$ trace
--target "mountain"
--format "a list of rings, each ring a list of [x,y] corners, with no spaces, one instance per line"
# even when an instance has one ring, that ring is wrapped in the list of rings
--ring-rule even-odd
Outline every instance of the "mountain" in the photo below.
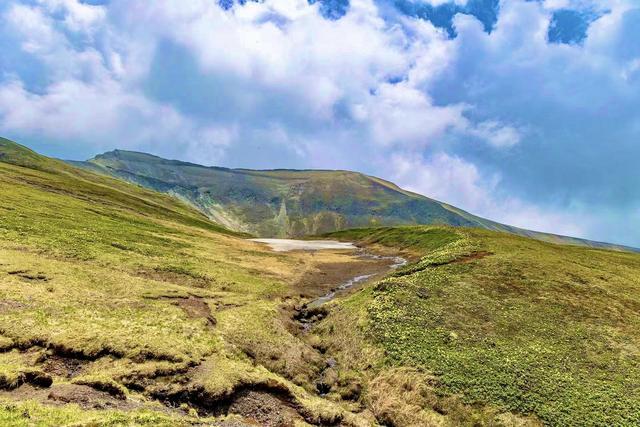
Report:
[[[360,416],[315,393],[314,381],[324,368],[324,356],[290,330],[289,321],[283,317],[307,290],[296,286],[301,275],[316,271],[326,256],[305,253],[275,254],[262,245],[247,240],[244,235],[223,228],[192,207],[172,197],[48,158],[0,137],[0,426],[124,425],[131,426],[276,425],[279,416],[288,425],[372,425]],[[330,255],[332,260],[343,258],[365,265],[351,255]],[[223,418],[227,413],[234,413],[230,421]]]
[[[305,425],[358,427],[383,426],[491,426],[640,425],[640,254],[549,243],[505,232],[442,225],[362,228],[332,232],[326,237],[358,243],[364,251],[275,252],[209,220],[202,212],[176,198],[108,176],[47,158],[8,140],[0,139],[0,425],[12,427],[77,425],[140,426],[206,426]],[[370,275],[369,279],[344,292],[331,291]],[[399,255],[409,261],[396,269],[388,267]],[[332,301],[322,305],[309,304],[323,297]]]
[[[186,162],[165,159],[145,153],[116,150],[95,157],[85,162],[69,162],[74,165],[122,179],[158,191],[170,194],[194,206],[216,222],[232,230],[250,233],[262,237],[299,237],[358,227],[435,224],[483,228],[496,231],[503,231],[552,242],[621,249],[631,249],[620,246],[522,229],[502,224],[479,217],[452,206],[403,189],[392,183],[375,177],[348,171],[310,170],[257,170],[208,167]]]

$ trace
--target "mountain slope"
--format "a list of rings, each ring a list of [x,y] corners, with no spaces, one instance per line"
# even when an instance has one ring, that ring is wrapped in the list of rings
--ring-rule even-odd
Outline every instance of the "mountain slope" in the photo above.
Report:
[[[284,301],[296,302],[307,290],[295,287],[301,275],[317,269],[318,262],[358,262],[351,254],[277,254],[211,222],[200,212],[175,198],[41,156],[11,141],[0,139],[0,426],[110,425],[153,426],[220,425],[210,416],[226,414],[234,401],[248,418],[269,415],[249,408],[263,400],[292,423],[329,424],[341,420],[348,425],[365,425],[360,416],[315,394],[313,382],[324,365],[320,353],[291,332],[280,308]],[[246,425],[238,414],[233,425]]]
[[[306,303],[354,277],[369,273],[372,265],[354,253],[326,251],[277,253],[212,223],[200,212],[172,197],[38,155],[10,141],[0,139],[0,426],[114,425],[149,426],[253,425],[440,426],[639,425],[640,404],[640,258],[638,254],[548,243],[506,233],[473,228],[438,226],[399,227],[345,230],[330,236],[357,242],[372,254],[403,255],[412,262],[364,285],[361,289],[312,310]]]
[[[168,160],[144,153],[117,150],[97,156],[86,162],[71,162],[76,165],[124,179],[155,190],[171,194],[193,205],[215,221],[233,230],[242,231],[265,237],[292,237],[319,234],[348,228],[396,225],[437,224],[483,228],[498,231],[504,231],[548,241],[598,247],[625,249],[619,246],[520,229],[478,217],[452,206],[402,189],[394,184],[375,177],[347,171],[299,170],[252,170],[209,167],[173,160]]]
[[[324,322],[314,332],[322,337],[324,346],[331,349],[340,369],[339,377],[355,376],[369,385],[369,397],[378,419],[384,419],[387,425],[441,425],[443,414],[464,412],[454,398],[461,395],[464,402],[507,409],[518,414],[532,414],[547,426],[640,426],[640,254],[546,243],[513,235],[477,229],[434,227],[398,227],[393,228],[348,230],[328,235],[365,245],[382,245],[415,253],[421,259],[339,303]],[[503,419],[498,425],[524,425]],[[480,416],[475,425],[492,425]],[[356,328],[346,328],[342,325],[360,325]],[[369,371],[368,366],[381,367]]]

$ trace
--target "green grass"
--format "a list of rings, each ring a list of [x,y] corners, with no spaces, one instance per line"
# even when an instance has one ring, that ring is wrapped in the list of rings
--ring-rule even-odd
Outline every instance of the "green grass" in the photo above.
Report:
[[[0,425],[189,425],[211,421],[196,418],[192,411],[160,411],[154,395],[199,390],[211,398],[220,398],[241,385],[270,386],[284,391],[311,422],[345,419],[351,425],[370,425],[372,412],[380,421],[402,425],[534,425],[539,421],[552,425],[638,425],[640,418],[640,255],[551,244],[497,232],[437,226],[360,229],[334,233],[329,237],[410,253],[419,260],[343,300],[332,303],[330,316],[306,338],[293,334],[282,307],[300,303],[292,283],[330,257],[319,253],[273,253],[209,221],[199,212],[173,198],[52,160],[5,140],[0,140],[0,387]],[[50,355],[84,359],[81,371],[71,379],[52,372],[53,384],[85,384],[142,404],[138,410],[87,410],[74,405],[51,406],[39,401],[9,401],[10,391],[33,375],[41,375]],[[330,357],[339,362],[324,375],[336,384],[326,399],[313,394],[314,383]],[[197,299],[200,309],[209,308],[210,317],[192,315],[178,303]],[[269,172],[276,179],[288,178],[292,172]]]
[[[74,405],[65,405],[61,407],[47,407],[34,402],[27,401],[21,402],[0,402],[0,425],[15,427],[39,427],[62,426],[140,426],[167,427],[196,425],[215,421],[195,417],[179,416],[172,416],[148,409],[133,410],[126,412],[114,410],[86,410]]]
[[[276,254],[208,220],[203,214],[176,199],[105,176],[94,174],[36,154],[7,140],[0,140],[0,365],[0,389],[11,390],[23,380],[25,373],[41,370],[52,353],[61,357],[84,359],[82,370],[71,379],[54,372],[53,386],[67,383],[82,384],[135,401],[150,403],[154,392],[200,388],[216,396],[216,384],[223,384],[226,390],[275,380],[294,395],[298,404],[310,417],[352,417],[338,405],[315,398],[304,388],[313,389],[311,381],[320,368],[302,359],[313,350],[286,328],[279,307],[283,299],[291,295],[291,285],[303,270],[317,261],[308,254]],[[0,398],[0,425],[62,425],[78,423],[106,425],[190,425],[201,421],[174,410],[170,416],[156,411],[84,410],[72,405],[55,407],[38,402],[11,402]],[[208,307],[210,315],[193,316],[178,304],[188,297],[199,301],[200,307]],[[217,369],[214,365],[224,359],[232,369]],[[193,373],[199,367],[214,367]]]
[[[433,249],[425,251],[422,259],[411,267],[377,283],[371,289],[356,296],[339,311],[360,313],[361,333],[370,344],[380,348],[377,373],[404,366],[419,368],[433,375],[436,393],[446,396],[462,396],[463,403],[492,407],[524,415],[531,414],[549,425],[639,425],[640,418],[640,256],[636,254],[556,245],[504,234],[478,230],[457,229],[458,239],[442,239],[449,229],[405,228],[348,232],[341,236],[402,247],[429,248],[418,236],[428,240],[433,236]]]
[[[418,253],[423,253],[434,250],[450,243],[460,240],[461,237],[453,229],[429,227],[430,226],[417,226],[415,227],[390,227],[368,228],[353,229],[324,234],[324,237],[354,241],[364,245],[370,245],[377,244],[403,250],[407,250]]]

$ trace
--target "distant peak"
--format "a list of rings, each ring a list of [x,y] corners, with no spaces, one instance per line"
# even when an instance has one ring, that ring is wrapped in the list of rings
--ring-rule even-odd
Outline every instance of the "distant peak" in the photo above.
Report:
[[[101,154],[96,155],[92,160],[109,159],[113,159],[137,161],[167,161],[162,158],[148,153],[126,150],[119,149],[115,149]]]

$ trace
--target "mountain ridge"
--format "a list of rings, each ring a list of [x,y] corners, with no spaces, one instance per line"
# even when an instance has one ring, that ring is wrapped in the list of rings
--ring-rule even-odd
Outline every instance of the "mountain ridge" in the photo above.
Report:
[[[194,206],[211,219],[235,231],[245,232],[264,237],[299,237],[337,231],[349,228],[407,225],[446,225],[476,227],[534,238],[554,243],[572,244],[600,248],[633,251],[640,250],[627,246],[524,229],[504,224],[477,216],[457,207],[402,188],[391,181],[354,171],[322,169],[268,169],[260,170],[203,165],[179,160],[166,159],[152,154],[118,149],[100,154],[84,162],[70,161],[73,165],[110,175],[158,191],[168,193]]]
[[[82,170],[0,138],[0,426],[84,424],[174,426],[225,425],[229,415],[241,425],[287,424],[364,426],[467,425],[493,426],[634,425],[640,424],[640,367],[637,362],[640,339],[640,254],[548,243],[507,233],[467,227],[423,226],[360,228],[330,233],[323,237],[356,243],[363,251],[277,252],[219,226],[195,208],[171,196],[100,173]],[[329,303],[313,308],[308,305],[365,273],[372,279],[340,293]],[[392,270],[382,258],[403,256],[409,263]]]

